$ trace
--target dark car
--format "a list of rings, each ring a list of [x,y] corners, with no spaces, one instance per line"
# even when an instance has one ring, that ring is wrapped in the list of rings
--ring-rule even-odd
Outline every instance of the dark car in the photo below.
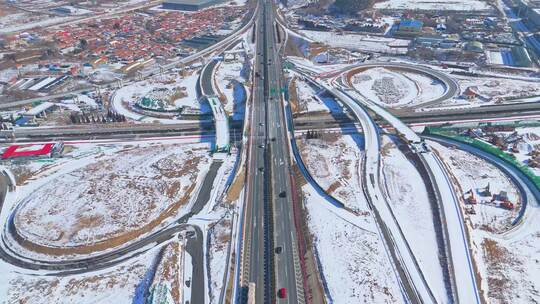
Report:
[[[283,251],[281,246],[275,248],[275,253],[277,254],[281,254],[282,252]]]
[[[283,198],[286,197],[286,192],[285,191],[281,191],[279,194],[279,197]]]

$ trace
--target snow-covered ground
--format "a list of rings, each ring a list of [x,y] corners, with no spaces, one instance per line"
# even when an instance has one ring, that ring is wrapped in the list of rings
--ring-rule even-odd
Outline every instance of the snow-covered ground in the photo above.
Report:
[[[324,285],[328,291],[329,303],[355,304],[360,303],[404,303],[397,278],[370,211],[364,202],[362,207],[364,211],[363,215],[356,216],[342,209],[337,209],[317,193],[318,192],[308,184],[302,187],[305,198],[305,204],[308,215],[308,226],[313,235],[314,243],[314,251],[318,260]]]
[[[409,45],[410,41],[402,39],[389,38],[356,34],[338,34],[334,32],[330,32],[307,30],[301,30],[300,32],[308,38],[314,41],[323,43],[335,47],[339,47],[367,52],[371,52],[393,54],[403,54],[407,53],[407,46]]]
[[[46,246],[85,246],[95,244],[97,251],[120,245],[150,231],[169,217],[182,215],[187,212],[187,206],[205,175],[210,163],[208,152],[209,146],[205,143],[189,145],[169,144],[144,144],[84,147],[82,152],[77,150],[69,152],[58,163],[52,162],[44,167],[37,165],[38,170],[33,172],[32,164],[16,174],[25,176],[24,186],[18,188],[19,201],[15,221],[19,233],[32,242]]]
[[[351,79],[352,85],[366,98],[381,105],[388,107],[399,107],[407,105],[413,105],[422,102],[429,101],[441,96],[445,90],[443,85],[426,76],[414,73],[379,67],[377,68],[370,68],[362,71],[354,75]]]
[[[291,87],[296,91],[290,95],[295,97],[296,101],[292,106],[294,114],[302,114],[318,112],[333,113],[338,113],[343,111],[342,107],[338,105],[335,99],[331,96],[323,91],[318,90],[308,83],[297,78],[294,81]]]
[[[540,86],[537,82],[513,79],[489,77],[474,77],[454,76],[462,90],[463,91],[469,87],[473,88],[475,91],[489,99],[510,97],[517,98],[524,98],[536,95],[540,95]],[[482,102],[486,102],[486,100],[476,100]]]
[[[479,0],[443,0],[439,1],[427,0],[386,0],[388,1],[379,2],[374,5],[375,8],[380,9],[391,9],[414,10],[432,10],[439,11],[443,10],[460,11],[486,11],[490,10],[490,6],[485,1]]]
[[[0,278],[0,298],[2,303],[27,303],[38,304],[61,303],[93,304],[98,303],[110,303],[123,304],[144,303],[144,292],[146,291],[151,267],[157,251],[153,249],[139,258],[108,269],[87,274],[63,276],[29,275],[22,273],[18,270],[11,270],[4,262],[0,263],[2,274]]]
[[[506,234],[510,220],[515,218],[515,211],[504,210],[496,206],[484,203],[480,203],[474,206],[476,214],[465,214],[466,222],[472,242],[471,248],[478,269],[482,287],[488,303],[540,303],[540,261],[538,257],[540,253],[540,228],[536,225],[527,225],[517,233]],[[514,203],[517,196],[517,190],[511,182],[500,170],[480,159],[465,152],[444,147],[436,143],[429,142],[436,149],[454,176],[454,182],[463,193],[473,189],[477,194],[477,200],[488,200],[480,192],[485,191],[485,187],[489,182],[491,193],[498,193],[502,190],[507,191],[508,196]],[[530,205],[531,210],[529,216],[536,218],[537,214],[537,207]],[[463,209],[471,208],[462,204]],[[469,197],[470,193],[464,196]]]
[[[444,85],[437,81],[427,76],[418,73],[414,73],[410,72],[400,71],[404,76],[415,83],[418,94],[415,99],[415,102],[419,103],[433,100],[441,96],[445,93],[445,89]]]
[[[211,284],[210,291],[211,289],[210,303],[219,303],[220,292],[222,292],[223,286],[223,279],[226,269],[225,270],[226,265],[228,250],[231,239],[231,220],[228,214],[226,218],[222,219],[212,227],[209,233],[210,237],[210,244],[209,251],[211,275]]]
[[[215,82],[218,92],[225,96],[224,107],[226,112],[235,120],[240,120],[244,119],[245,103],[249,96],[249,90],[246,86],[249,77],[248,73],[249,69],[245,62],[244,54],[238,53],[236,56],[237,60],[229,60],[220,62],[216,68],[215,77]],[[226,55],[228,60],[233,55]]]
[[[24,13],[20,14],[25,17],[18,17],[21,19],[9,19],[7,23],[4,23],[4,26],[0,26],[0,34],[5,34],[13,32],[22,31],[28,30],[40,27],[45,27],[76,19],[76,17],[52,17],[45,14],[41,15],[30,14]]]
[[[368,99],[383,105],[395,107],[404,105],[412,102],[414,97],[418,95],[418,91],[414,83],[399,73],[394,72],[385,68],[374,68],[366,70],[354,75],[352,79],[353,86],[363,95]]]
[[[468,205],[462,207],[468,210],[474,210],[477,214],[466,214],[466,219],[470,220],[473,229],[477,229],[489,231],[495,233],[500,233],[504,232],[510,228],[513,221],[517,216],[521,205],[518,189],[512,181],[498,168],[484,160],[467,152],[457,149],[447,147],[434,142],[429,142],[439,153],[444,161],[449,167],[451,172],[459,184],[464,200],[470,198],[473,193],[478,205]],[[500,207],[499,205],[501,201],[497,200],[492,203],[493,195],[498,195],[501,191],[505,191],[509,201],[516,205],[515,210],[507,210]],[[489,184],[490,195],[487,194],[486,188]]]
[[[345,64],[341,63],[335,64],[318,64],[313,62],[306,58],[293,56],[287,56],[287,61],[289,61],[298,67],[323,74],[326,73],[337,72],[341,70],[350,66],[350,64]],[[292,74],[296,74],[292,71],[288,71]]]
[[[204,101],[198,99],[196,89],[198,74],[193,73],[184,78],[175,74],[171,74],[163,76],[156,76],[151,80],[139,81],[125,86],[117,90],[114,94],[112,103],[114,110],[132,120],[143,122],[151,122],[158,121],[162,123],[180,123],[184,120],[156,118],[134,112],[131,108],[144,97],[157,88],[168,89],[177,89],[183,92],[179,97],[170,101],[172,106],[178,108],[183,107],[205,113],[210,113],[210,106]]]
[[[383,137],[382,157],[384,182],[392,209],[405,236],[408,241],[424,275],[434,295],[439,303],[448,303],[448,298],[443,273],[439,258],[440,253],[437,240],[436,229],[434,225],[432,208],[424,182],[415,167],[396,146],[389,137]]]
[[[360,181],[361,161],[363,156],[363,152],[359,147],[363,146],[363,136],[357,133],[343,135],[339,133],[334,134],[326,133],[319,139],[307,139],[303,136],[297,139],[297,143],[303,160],[312,176],[327,193],[331,195],[352,210],[359,211],[365,206],[365,199]]]
[[[178,241],[173,241],[165,246],[163,249],[163,253],[155,271],[154,278],[149,290],[153,293],[156,298],[160,295],[162,299],[166,298],[171,303],[182,303],[183,296],[184,274],[184,245]]]

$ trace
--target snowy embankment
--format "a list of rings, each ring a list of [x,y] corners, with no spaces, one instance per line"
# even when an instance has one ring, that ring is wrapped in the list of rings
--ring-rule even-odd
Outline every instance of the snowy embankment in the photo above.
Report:
[[[439,303],[447,303],[448,299],[446,287],[444,282],[445,278],[439,256],[445,253],[439,251],[440,246],[437,240],[436,228],[434,224],[432,207],[429,198],[426,187],[419,173],[415,167],[388,137],[383,137],[382,158],[382,169],[386,191],[389,197],[389,202],[400,226],[408,242],[413,245],[412,250],[433,293]]]
[[[290,88],[295,91],[291,93],[291,106],[294,114],[303,114],[319,112],[328,113],[342,113],[342,109],[333,98],[323,91],[318,90],[308,83],[297,78],[292,83]]]
[[[355,216],[345,210],[336,208],[318,194],[316,190],[308,184],[302,187],[305,198],[305,204],[308,215],[308,226],[314,237],[314,248],[326,291],[330,302],[347,304],[368,303],[404,303],[397,277],[373,219],[369,211],[359,216]],[[366,204],[363,208],[368,209]]]
[[[363,145],[363,139],[361,135],[357,133],[348,135],[337,134],[323,134],[321,138],[314,139],[298,138],[297,143],[299,149],[303,160],[309,172],[320,186],[330,195],[338,200],[352,210],[359,211],[365,207],[365,198],[363,193],[359,175],[363,153],[359,147]]]
[[[169,301],[169,303],[182,303],[183,296],[184,274],[184,246],[178,241],[173,241],[165,246],[162,250],[159,263],[156,268],[152,284],[150,286],[149,290],[153,295],[155,300],[160,299]]]
[[[232,201],[226,201],[226,193],[231,185],[236,163],[239,159],[234,151],[232,154],[224,158],[221,166],[216,176],[210,197],[204,209],[194,219],[197,224],[201,218],[203,220],[199,223],[208,227],[208,232],[206,236],[207,242],[205,248],[205,256],[207,257],[208,279],[208,295],[207,299],[209,303],[220,303],[225,295],[225,289],[229,278],[228,273],[231,258],[230,254],[235,250],[231,247],[231,239],[236,237],[238,226],[238,217],[233,215],[230,211],[230,208],[237,208],[237,205],[242,203],[239,199]]]
[[[234,55],[227,55],[227,61],[223,61],[218,64],[214,75],[217,93],[225,97],[224,104],[224,108],[228,115],[232,117],[233,120],[243,120],[245,109],[245,103],[249,97],[249,90],[247,90],[245,86],[248,80],[249,62],[246,63],[246,59],[244,53],[240,52],[231,57]],[[232,51],[239,51],[237,48]]]
[[[220,298],[219,298],[223,288],[223,281],[226,270],[228,255],[228,251],[231,239],[231,219],[229,214],[227,216],[211,227],[209,234],[210,239],[209,242],[210,246],[209,251],[211,276],[210,279],[210,303],[219,303]]]

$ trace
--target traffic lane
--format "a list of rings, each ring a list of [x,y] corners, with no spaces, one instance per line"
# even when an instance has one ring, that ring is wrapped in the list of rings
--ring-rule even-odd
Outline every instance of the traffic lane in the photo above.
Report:
[[[190,255],[192,259],[192,270],[193,268],[191,287],[191,303],[204,303],[205,296],[204,269],[203,238],[201,229],[197,226],[191,226],[195,232],[195,236],[187,237],[186,250]]]
[[[277,173],[276,178],[276,187],[275,196],[277,199],[277,214],[276,221],[280,223],[279,228],[280,232],[277,236],[278,240],[282,245],[284,249],[280,259],[279,268],[281,273],[278,277],[278,289],[282,287],[287,287],[288,292],[287,297],[290,302],[297,302],[296,280],[294,264],[295,259],[293,255],[293,248],[296,244],[293,239],[293,234],[296,230],[290,217],[294,214],[290,210],[292,203],[291,196],[292,198],[288,168],[284,159],[285,155],[283,150],[287,145],[281,133],[276,139],[275,146],[279,147],[276,151],[274,165],[274,169]],[[276,114],[279,128],[281,129],[281,121],[279,118],[279,110],[273,112]],[[281,192],[285,192],[285,197],[281,197]]]
[[[258,169],[264,167],[264,157],[260,150],[261,140],[265,135],[264,122],[263,124],[265,113],[261,107],[264,103],[263,98],[263,92],[259,78],[255,80],[257,86],[256,95],[254,99],[253,110],[254,114],[251,131],[256,134],[252,135],[252,139],[255,138],[254,144],[250,146],[250,153],[253,157],[254,162],[251,164],[255,166],[250,169],[255,173],[250,175],[250,180],[253,181],[250,186],[253,192],[253,195],[249,202],[252,205],[253,211],[251,222],[253,230],[251,235],[252,241],[250,268],[250,282],[254,282],[258,288],[256,290],[256,298],[258,303],[264,303],[265,295],[265,281],[264,272],[257,268],[264,264],[264,233],[263,229],[264,221],[264,212],[262,204],[264,197],[262,190],[264,185],[263,172]],[[258,40],[259,49],[261,44]]]
[[[273,119],[272,120],[275,127],[274,132],[277,133],[273,138],[275,138],[272,147],[275,152],[273,164],[273,172],[276,172],[274,182],[274,196],[276,204],[276,222],[279,222],[276,236],[277,242],[282,244],[283,249],[280,257],[277,258],[279,272],[276,276],[278,290],[283,287],[287,288],[287,302],[297,303],[296,277],[295,273],[293,249],[296,245],[293,239],[293,234],[296,228],[291,225],[291,212],[289,212],[292,203],[290,199],[291,195],[288,174],[288,168],[283,160],[287,144],[284,140],[284,134],[282,128],[281,104],[278,95],[280,91],[279,82],[279,66],[275,52],[269,50],[272,54],[273,59],[272,68],[269,72],[271,78],[270,81],[271,87],[275,93],[274,98],[269,106],[272,110]],[[271,35],[269,35],[271,42],[270,46],[274,44],[274,30]],[[285,197],[281,197],[281,192],[285,192]]]

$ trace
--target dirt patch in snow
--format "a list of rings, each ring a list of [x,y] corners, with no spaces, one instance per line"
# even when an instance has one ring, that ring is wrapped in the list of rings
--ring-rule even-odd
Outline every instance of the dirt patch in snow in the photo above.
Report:
[[[163,253],[161,260],[156,269],[153,282],[150,290],[159,285],[165,285],[175,303],[181,303],[182,299],[183,275],[183,247],[178,241],[174,241],[163,248]]]
[[[505,268],[510,267],[514,268],[520,266],[520,263],[512,257],[512,253],[506,248],[499,245],[497,241],[490,239],[485,239],[482,243],[482,250],[487,263],[487,268],[488,274],[487,278],[489,289],[488,296],[493,299],[504,299],[508,289],[511,290],[514,288],[514,284],[507,276],[505,272]]]

